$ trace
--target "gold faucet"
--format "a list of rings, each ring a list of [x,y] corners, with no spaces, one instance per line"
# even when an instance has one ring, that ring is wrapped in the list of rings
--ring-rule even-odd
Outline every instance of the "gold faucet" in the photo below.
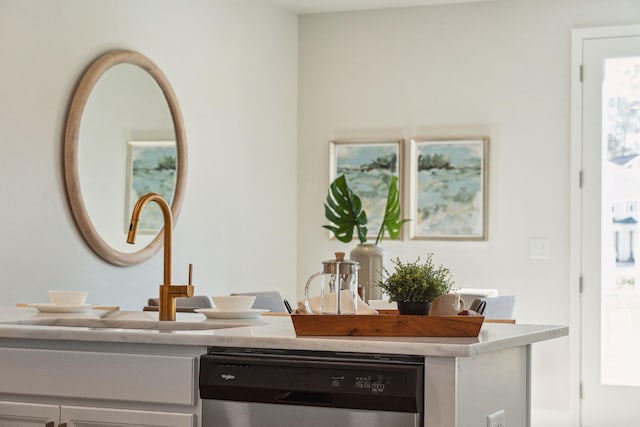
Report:
[[[187,285],[171,285],[171,268],[172,236],[173,220],[171,211],[167,202],[158,193],[149,193],[142,196],[137,202],[133,210],[127,239],[127,243],[134,244],[141,212],[148,202],[155,201],[160,207],[163,215],[164,225],[164,280],[162,285],[160,285],[159,300],[159,320],[175,321],[176,317],[176,304],[175,299],[179,297],[189,297],[193,296],[194,288],[191,284]]]

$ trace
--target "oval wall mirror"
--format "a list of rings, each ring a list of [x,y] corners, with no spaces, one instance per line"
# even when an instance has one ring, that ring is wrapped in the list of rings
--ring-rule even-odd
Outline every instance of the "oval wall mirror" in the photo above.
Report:
[[[154,204],[143,211],[136,245],[126,244],[126,238],[132,209],[139,197],[148,192],[158,192],[170,203],[175,225],[180,211],[186,183],[187,151],[183,120],[177,99],[167,79],[158,67],[142,54],[127,50],[114,50],[102,55],[91,64],[82,77],[74,93],[68,113],[64,145],[64,168],[67,193],[71,209],[81,234],[93,251],[105,260],[116,265],[131,265],[146,261],[162,247],[162,215]]]

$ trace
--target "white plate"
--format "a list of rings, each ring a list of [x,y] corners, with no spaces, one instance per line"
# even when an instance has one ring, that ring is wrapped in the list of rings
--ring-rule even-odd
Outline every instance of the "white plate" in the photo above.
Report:
[[[368,303],[369,306],[375,309],[386,310],[392,310],[397,309],[397,305],[396,301],[390,302],[387,300],[369,300]]]
[[[41,304],[29,304],[29,306],[37,309],[41,312],[50,313],[80,313],[89,311],[93,305],[91,304],[65,305],[58,305],[50,303],[43,303]]]
[[[224,311],[213,308],[210,309],[196,309],[193,311],[203,314],[208,318],[238,319],[256,318],[263,313],[271,311],[267,309],[252,309],[240,311]]]

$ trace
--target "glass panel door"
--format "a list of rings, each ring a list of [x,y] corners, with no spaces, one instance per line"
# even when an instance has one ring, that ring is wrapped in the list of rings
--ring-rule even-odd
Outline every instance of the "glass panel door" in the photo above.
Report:
[[[606,157],[603,161],[603,182],[609,184],[603,190],[603,200],[607,199],[611,206],[611,213],[601,226],[615,237],[609,250],[604,250],[601,301],[601,384],[640,386],[640,277],[639,264],[635,261],[636,237],[640,218],[635,210],[640,198],[640,57],[617,57],[604,60],[604,79],[602,84],[603,142],[606,146]]]
[[[581,376],[582,390],[581,413],[582,425],[592,427],[609,427],[638,425],[640,417],[640,261],[636,262],[640,192],[640,37],[612,37],[583,40],[583,58],[584,74],[582,98],[582,163],[584,178],[582,197],[582,237],[581,260],[584,283],[581,305]]]

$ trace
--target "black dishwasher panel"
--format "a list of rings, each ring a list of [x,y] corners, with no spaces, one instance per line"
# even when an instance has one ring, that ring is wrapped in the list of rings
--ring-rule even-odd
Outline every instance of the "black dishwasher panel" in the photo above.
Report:
[[[211,347],[206,355],[201,356],[199,384],[201,399],[207,399],[274,404],[356,409],[416,413],[423,414],[424,358],[415,356],[362,354],[355,353],[318,352],[282,350],[233,349]]]

